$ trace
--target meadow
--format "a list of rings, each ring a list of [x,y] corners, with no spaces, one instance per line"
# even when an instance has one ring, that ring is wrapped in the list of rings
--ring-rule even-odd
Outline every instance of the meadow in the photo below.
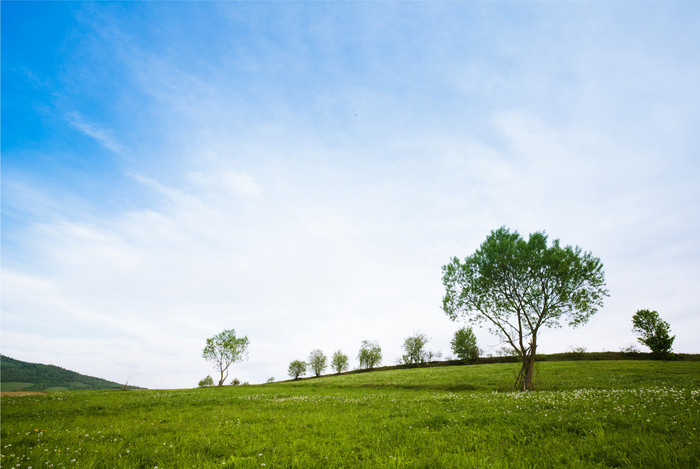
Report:
[[[509,392],[519,365],[513,363],[381,371],[252,386],[232,386],[183,390],[69,391],[39,395],[2,397],[1,467],[41,468],[76,467],[142,468],[239,467],[395,467],[594,468],[615,467],[700,468],[700,362],[606,361],[580,361],[576,362],[544,362],[537,364],[537,391],[526,393]]]

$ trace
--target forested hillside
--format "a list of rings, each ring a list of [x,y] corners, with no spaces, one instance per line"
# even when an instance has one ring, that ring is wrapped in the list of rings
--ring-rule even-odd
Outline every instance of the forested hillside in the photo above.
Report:
[[[120,389],[124,387],[122,384],[84,375],[56,366],[23,362],[0,354],[0,391],[39,391],[105,389]],[[138,389],[133,386],[129,386],[130,389]]]

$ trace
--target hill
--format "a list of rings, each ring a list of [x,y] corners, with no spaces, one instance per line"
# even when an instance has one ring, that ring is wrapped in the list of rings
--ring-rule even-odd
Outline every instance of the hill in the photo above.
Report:
[[[31,363],[21,361],[0,354],[0,391],[6,392],[17,391],[43,391],[78,390],[123,389],[124,385],[94,377],[83,375],[57,366]],[[133,386],[128,386],[128,389],[140,389]]]
[[[399,468],[484,467],[527,469],[535,467],[600,468],[607,467],[700,468],[700,442],[697,429],[700,425],[700,361],[599,360],[542,361],[536,376],[537,391],[525,393],[511,392],[519,363],[502,363],[386,370],[331,376],[292,382],[175,390],[105,391],[80,391],[34,396],[2,396],[1,401],[3,467],[163,467]]]

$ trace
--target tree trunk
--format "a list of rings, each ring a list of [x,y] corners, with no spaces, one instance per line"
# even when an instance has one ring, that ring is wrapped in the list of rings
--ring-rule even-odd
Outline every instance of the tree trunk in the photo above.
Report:
[[[532,382],[534,373],[535,355],[536,347],[533,343],[528,353],[523,355],[523,359],[522,366],[517,378],[514,386],[516,390],[527,391],[535,389]]]
[[[220,364],[220,378],[218,386],[223,386],[226,379],[227,379],[228,375],[227,368],[224,368],[222,364]],[[224,375],[225,371],[227,373]]]

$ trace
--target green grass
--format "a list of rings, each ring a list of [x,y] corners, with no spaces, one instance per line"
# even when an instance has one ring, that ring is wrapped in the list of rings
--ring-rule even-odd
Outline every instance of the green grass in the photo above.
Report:
[[[26,390],[32,387],[35,383],[23,382],[0,382],[0,391],[5,392],[10,392]]]
[[[68,391],[42,396],[2,397],[2,467],[10,467],[192,467],[571,467],[639,467],[700,468],[700,362],[540,362],[537,375],[538,391],[529,393],[500,392],[511,387],[518,365],[506,364],[391,370],[264,385],[165,391]]]

